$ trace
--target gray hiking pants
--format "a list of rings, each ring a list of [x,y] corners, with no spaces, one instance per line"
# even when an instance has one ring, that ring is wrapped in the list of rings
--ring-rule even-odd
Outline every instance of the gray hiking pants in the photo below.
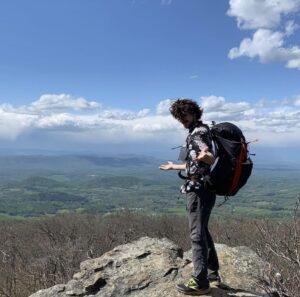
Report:
[[[218,259],[213,240],[209,232],[208,227],[209,218],[217,196],[213,193],[206,191],[202,186],[201,188],[187,194],[187,207],[189,223],[191,243],[192,243],[192,259],[194,267],[193,276],[197,279],[200,286],[208,286],[208,269],[215,271],[219,271],[219,266]]]

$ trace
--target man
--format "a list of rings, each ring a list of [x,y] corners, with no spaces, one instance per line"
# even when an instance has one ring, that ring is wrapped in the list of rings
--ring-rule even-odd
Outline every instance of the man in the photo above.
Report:
[[[214,162],[215,158],[212,152],[213,146],[208,126],[202,123],[201,118],[203,111],[195,101],[188,99],[178,99],[170,106],[170,111],[174,118],[181,122],[185,128],[189,131],[186,141],[186,152],[184,158],[184,164],[175,164],[169,161],[168,164],[159,166],[161,170],[185,170],[187,177],[185,184],[181,188],[181,192],[186,194],[186,203],[187,207],[192,249],[192,258],[194,269],[191,279],[185,284],[178,284],[177,289],[182,293],[188,295],[203,295],[210,292],[210,282],[220,283],[219,268],[218,259],[213,240],[209,232],[208,227],[209,218],[216,199],[216,195],[206,190],[201,183],[201,177],[207,173],[210,169],[210,165]],[[208,268],[213,272],[208,275]]]

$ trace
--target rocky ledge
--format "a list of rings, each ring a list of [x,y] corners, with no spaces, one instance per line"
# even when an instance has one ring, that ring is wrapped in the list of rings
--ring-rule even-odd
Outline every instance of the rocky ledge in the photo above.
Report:
[[[183,295],[176,291],[175,287],[176,283],[183,282],[190,277],[192,270],[191,255],[191,251],[183,253],[182,249],[167,239],[159,239],[144,237],[136,241],[119,246],[97,258],[87,260],[81,263],[80,269],[67,284],[59,284],[51,288],[38,291],[29,297],[69,297],[73,296],[82,297],[112,297],[131,296],[137,297],[141,296],[145,297],[182,297]],[[221,297],[230,296],[248,297],[263,296],[264,294],[257,284],[257,280],[263,277],[264,262],[250,249],[246,247],[237,247],[233,248],[220,244],[216,246],[218,253],[221,267],[222,285],[219,287],[212,287],[211,293],[205,296]]]

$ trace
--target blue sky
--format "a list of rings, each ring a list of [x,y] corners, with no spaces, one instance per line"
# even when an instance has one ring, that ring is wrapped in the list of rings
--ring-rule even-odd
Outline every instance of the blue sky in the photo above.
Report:
[[[300,0],[222,0],[68,0],[20,1],[13,0],[0,2],[0,136],[2,147],[11,147],[43,149],[81,149],[122,146],[125,152],[130,151],[137,146],[155,150],[164,149],[184,140],[184,131],[169,115],[167,111],[170,100],[180,97],[191,97],[204,107],[204,120],[231,121],[240,125],[249,139],[260,138],[259,146],[298,146],[300,142],[300,39],[299,18]]]

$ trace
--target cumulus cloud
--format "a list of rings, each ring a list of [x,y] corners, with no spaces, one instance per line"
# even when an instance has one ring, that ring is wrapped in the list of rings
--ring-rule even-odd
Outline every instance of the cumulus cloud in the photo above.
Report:
[[[246,0],[248,1],[240,0],[230,0],[229,3],[230,7],[228,11],[228,15],[237,19],[238,28],[245,29],[272,28],[279,26],[281,22],[283,17],[298,11],[300,7],[300,0]]]
[[[287,68],[293,68],[300,69],[300,47],[288,44],[288,38],[295,33],[299,26],[293,19],[288,19],[300,10],[300,0],[263,0],[259,1],[253,0],[246,1],[236,0],[229,1],[230,7],[228,11],[228,16],[236,17],[239,29],[252,29],[257,30],[253,33],[252,38],[246,38],[241,41],[239,46],[229,50],[228,57],[234,59],[244,56],[252,58],[258,58],[261,63],[284,62]],[[284,30],[274,30],[280,27],[284,26]]]
[[[142,118],[146,116],[150,111],[150,110],[146,108],[136,112],[121,110],[110,109],[104,110],[101,114],[101,116],[104,118],[114,119],[131,120],[137,118]]]
[[[69,109],[80,110],[93,109],[100,108],[101,104],[97,102],[93,101],[89,101],[84,98],[80,97],[79,98],[75,98],[70,95],[66,94],[44,94],[37,100],[31,103],[31,104],[28,109],[40,111],[51,110],[62,110]]]
[[[181,127],[170,115],[150,114],[150,109],[146,108],[136,111],[107,108],[103,108],[99,109],[100,104],[88,101],[83,98],[74,98],[69,95],[42,95],[39,100],[33,102],[27,106],[15,107],[9,104],[2,104],[0,107],[0,138],[3,140],[14,140],[25,135],[38,134],[48,135],[49,142],[54,137],[56,142],[59,137],[63,141],[78,140],[82,139],[88,143],[126,143],[144,141],[144,142],[151,141],[157,142],[162,141],[165,137],[164,133],[171,134],[176,132]],[[83,112],[87,109],[93,109],[88,113]]]
[[[261,62],[267,62],[275,58],[276,54],[275,53],[279,53],[280,49],[282,49],[283,42],[283,38],[284,34],[277,32],[273,32],[267,29],[258,29],[254,34],[252,39],[248,38],[244,39],[240,44],[239,48],[232,48],[229,53],[229,58],[232,59],[237,58],[243,56],[247,56],[253,58],[257,56],[260,58]]]
[[[225,98],[220,96],[220,97],[212,95],[210,96],[205,96],[201,97],[201,105],[205,110],[209,112],[209,111],[216,110],[216,109],[219,110],[224,106],[225,102]]]
[[[252,115],[253,111],[249,103],[245,102],[239,102],[235,103],[229,102],[227,103],[224,97],[211,95],[212,96],[205,96],[201,97],[200,105],[204,108],[204,115],[207,120],[213,120],[217,121],[231,119],[231,121],[239,120],[240,119],[245,118]]]
[[[244,132],[248,140],[260,138],[260,144],[265,145],[273,145],[277,146],[290,144],[293,145],[300,145],[300,96],[296,97],[293,101],[285,99],[283,100],[273,100],[263,99],[253,104],[244,101],[236,102],[227,102],[224,97],[211,95],[201,97],[200,103],[204,108],[204,112],[203,117],[205,121],[217,121],[215,122],[229,121],[238,125]]]
[[[157,103],[156,110],[152,111],[146,108],[139,111],[121,110],[107,108],[95,109],[88,113],[72,109],[67,110],[61,109],[51,109],[51,112],[44,112],[44,108],[34,114],[30,110],[31,104],[23,107],[21,112],[19,108],[8,104],[0,105],[0,136],[2,143],[8,142],[12,143],[20,139],[25,140],[29,143],[36,142],[37,145],[46,145],[46,143],[54,143],[58,146],[76,143],[89,148],[91,144],[95,145],[114,144],[128,144],[132,143],[139,144],[148,148],[154,143],[160,146],[176,146],[184,142],[186,132],[180,123],[172,118],[168,110],[171,100],[167,99]],[[213,121],[228,121],[238,124],[245,132],[247,138],[262,138],[263,144],[266,136],[270,144],[280,141],[284,142],[288,141],[300,144],[300,95],[288,100],[283,105],[281,100],[274,101],[265,99],[253,104],[244,101],[232,102],[228,101],[222,96],[209,95],[201,97],[199,103],[204,109],[203,121],[208,122]],[[43,139],[43,143],[39,143],[39,139]]]
[[[234,59],[239,57],[246,56],[252,58],[257,57],[261,63],[267,63],[281,61],[286,62],[286,67],[291,68],[295,68],[300,69],[300,48],[296,46],[285,48],[283,46],[285,42],[284,39],[287,34],[280,32],[274,32],[270,30],[266,29],[258,29],[253,35],[252,39],[248,38],[244,39],[241,43],[239,47],[235,47],[230,50],[228,55],[230,59]]]
[[[157,104],[156,109],[156,113],[159,114],[167,114],[169,113],[169,109],[171,105],[172,101],[171,99],[168,99],[161,101]]]

